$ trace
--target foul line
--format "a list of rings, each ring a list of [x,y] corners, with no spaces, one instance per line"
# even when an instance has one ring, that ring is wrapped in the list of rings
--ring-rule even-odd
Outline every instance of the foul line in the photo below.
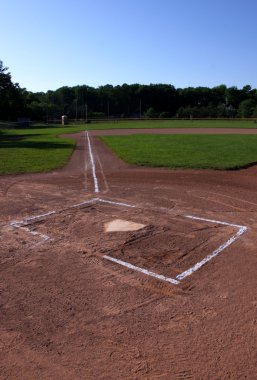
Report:
[[[85,136],[87,137],[89,153],[92,169],[92,173],[94,184],[94,189],[95,193],[99,193],[99,189],[98,180],[96,174],[95,164],[94,159],[92,152],[91,144],[88,131],[85,131]]]

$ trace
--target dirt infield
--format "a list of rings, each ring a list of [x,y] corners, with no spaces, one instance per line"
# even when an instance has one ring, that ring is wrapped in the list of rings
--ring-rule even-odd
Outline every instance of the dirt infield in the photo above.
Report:
[[[0,177],[1,236],[0,263],[0,379],[197,379],[256,379],[257,367],[257,275],[256,233],[257,225],[257,166],[240,171],[176,170],[141,168],[127,165],[117,158],[94,136],[104,131],[92,131],[89,138],[83,133],[76,135],[77,147],[69,163],[65,168],[46,174],[22,175]],[[105,225],[117,220],[141,225],[138,230],[105,232]],[[220,254],[182,279],[183,274],[220,249]],[[237,236],[242,225],[246,230]]]

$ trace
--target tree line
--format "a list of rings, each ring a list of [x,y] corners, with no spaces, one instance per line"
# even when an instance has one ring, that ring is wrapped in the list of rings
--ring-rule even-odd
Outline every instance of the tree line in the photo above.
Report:
[[[240,89],[234,86],[230,88],[223,84],[212,88],[206,87],[199,87],[177,88],[169,84],[152,84],[148,85],[136,84],[126,84],[114,86],[108,84],[97,88],[85,85],[81,85],[70,87],[64,86],[54,91],[50,90],[46,92],[32,92],[20,87],[18,83],[13,83],[10,73],[0,59],[0,120],[14,121],[18,118],[28,118],[34,121],[45,121],[60,120],[61,115],[67,115],[69,119],[82,120],[93,118],[103,118],[107,119],[118,118],[245,118],[257,118],[257,90],[248,85]]]

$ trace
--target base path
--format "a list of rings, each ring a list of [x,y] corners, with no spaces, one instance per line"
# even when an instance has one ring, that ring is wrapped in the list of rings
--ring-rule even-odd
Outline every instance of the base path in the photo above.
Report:
[[[0,379],[168,379],[255,379],[257,371],[257,299],[256,295],[257,241],[257,167],[236,171],[186,170],[151,169],[127,165],[112,154],[95,135],[104,133],[95,131],[89,133],[89,141],[85,133],[75,135],[77,146],[69,163],[62,169],[50,173],[0,177],[0,272]],[[181,276],[218,249],[224,247],[215,258],[188,275]],[[176,130],[164,130],[169,134]],[[239,229],[247,226],[247,232]],[[156,134],[154,130],[143,131]],[[176,280],[168,282],[164,278]]]

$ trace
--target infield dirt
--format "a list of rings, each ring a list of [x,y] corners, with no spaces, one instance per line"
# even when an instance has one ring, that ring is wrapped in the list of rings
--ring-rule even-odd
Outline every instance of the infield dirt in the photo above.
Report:
[[[0,379],[9,379],[232,379],[256,379],[257,367],[257,256],[256,252],[257,206],[257,166],[239,171],[175,170],[143,168],[128,166],[112,154],[95,135],[100,133],[93,130],[90,135],[100,193],[95,193],[87,142],[83,133],[72,136],[77,139],[76,149],[68,165],[62,169],[46,174],[7,176],[0,178],[1,233],[0,238],[1,281],[0,285]],[[248,232],[227,248],[215,259],[177,285],[171,284],[118,265],[105,259],[107,255],[159,274],[173,278],[203,258],[230,238],[236,231],[234,227],[184,218],[188,215],[247,226]],[[134,231],[105,231],[105,224],[118,220],[145,225]],[[26,224],[28,230],[13,227],[10,223],[55,211]],[[45,242],[42,235],[50,237]]]

